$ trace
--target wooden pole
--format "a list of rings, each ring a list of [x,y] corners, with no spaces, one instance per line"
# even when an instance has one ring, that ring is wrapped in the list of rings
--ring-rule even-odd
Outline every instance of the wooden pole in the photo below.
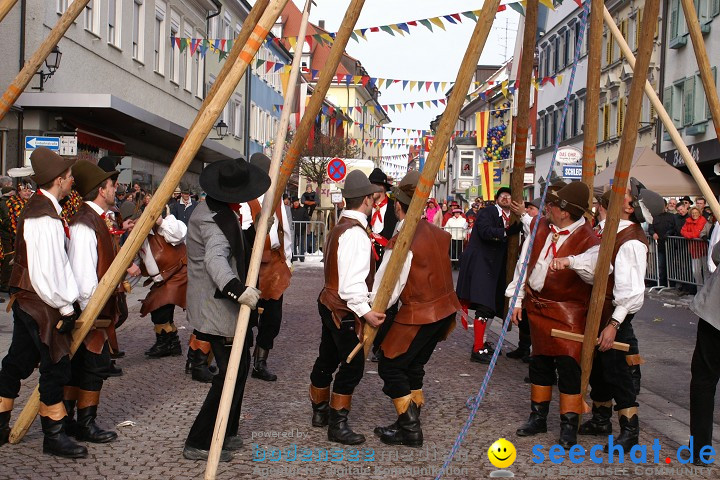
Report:
[[[95,319],[124,275],[127,268],[135,256],[180,180],[194,158],[228,100],[234,91],[252,59],[277,19],[288,0],[273,0],[272,6],[268,9],[258,25],[244,24],[243,29],[247,28],[252,31],[251,37],[240,53],[239,60],[235,63],[210,103],[200,110],[193,128],[188,131],[166,175],[108,270],[99,283],[78,321],[82,325],[74,331],[71,353],[75,352],[90,330]],[[15,423],[10,438],[11,443],[19,442],[36,416],[39,405],[39,394],[37,388],[28,402]]]
[[[595,352],[607,286],[610,265],[618,228],[621,210],[623,206],[629,177],[629,172],[637,138],[637,126],[640,118],[643,89],[647,80],[647,74],[652,54],[652,46],[654,38],[654,25],[657,21],[660,0],[646,0],[645,10],[638,50],[639,54],[636,68],[631,84],[625,121],[619,149],[609,206],[594,277],[594,281],[585,328],[581,359],[581,393],[584,397],[586,392]]]
[[[14,79],[0,99],[0,121],[2,120],[21,94],[25,89],[44,61],[85,7],[89,2],[89,0],[76,0],[70,4],[48,36]]]
[[[384,275],[382,279],[372,307],[375,312],[384,313],[387,309],[391,293],[398,279],[423,209],[433,187],[436,176],[467,93],[498,8],[500,0],[489,0],[483,6],[459,70],[452,93],[442,116],[432,148],[429,154],[411,202]],[[377,329],[366,324],[364,328],[364,341],[359,343],[347,359],[349,364],[356,354],[364,347],[366,356],[377,333]]]
[[[274,211],[273,204],[274,194],[278,187],[277,180],[290,118],[295,91],[295,87],[299,74],[303,48],[296,47],[282,113],[275,139],[273,154],[269,171],[271,184],[263,199],[260,216],[256,225],[256,232],[245,284],[254,288],[257,284],[269,220]],[[224,382],[205,473],[205,479],[215,479],[228,422],[229,412],[233,398],[240,363],[242,358],[251,310],[247,305],[241,305],[236,324],[235,334]],[[306,34],[312,0],[306,0],[298,37],[304,39]],[[280,217],[278,229],[283,229],[282,221]]]
[[[551,336],[554,337],[569,340],[580,343],[584,343],[584,335],[567,331],[555,329],[551,329]],[[628,352],[629,350],[629,344],[620,342],[613,342],[612,349]]]
[[[691,40],[697,61],[701,78],[706,96],[711,112],[716,133],[716,137],[720,142],[720,103],[708,56],[699,23],[697,12],[694,5],[693,0],[681,0],[682,5]]]
[[[328,90],[335,77],[336,71],[346,47],[364,4],[366,0],[352,0],[349,5],[340,27],[337,33],[326,62],[301,120],[296,130],[291,144],[280,169],[279,185],[286,185],[293,171],[297,164],[310,132],[314,126],[316,117],[321,108]],[[283,189],[276,189],[273,207],[277,206],[282,199]],[[295,49],[302,48],[303,40],[299,38]]]
[[[598,136],[600,81],[603,33],[603,24],[602,11],[604,7],[604,0],[591,0],[591,6],[589,22],[589,30],[587,38],[588,51],[587,68],[587,79],[586,84],[587,92],[585,103],[583,134],[584,135],[582,169],[582,182],[588,186],[590,191],[590,204],[592,205],[593,190],[596,167],[596,148]]]
[[[533,92],[532,81],[534,66],[536,39],[538,7],[538,0],[528,0],[526,7],[524,22],[523,44],[517,82],[517,90],[518,114],[514,122],[515,126],[514,154],[513,171],[511,177],[511,189],[513,202],[524,202],[523,193],[525,165],[526,161],[529,121],[530,99]],[[519,253],[519,234],[514,234],[507,239],[507,251],[506,284],[511,281]],[[519,221],[518,217],[512,212],[510,222]],[[506,138],[511,138],[512,132],[506,132]],[[501,312],[497,312],[498,316],[503,316]]]
[[[645,88],[645,93],[650,100],[666,130],[669,134],[678,151],[685,163],[716,218],[720,218],[720,204],[714,194],[703,174],[700,170],[669,115],[665,109],[657,94],[650,83],[646,81]],[[618,43],[623,54],[626,58],[630,66],[634,71],[636,59],[615,23],[606,7],[603,13],[605,22],[614,38]]]
[[[4,19],[7,14],[17,2],[17,0],[2,0],[0,3],[0,23]]]

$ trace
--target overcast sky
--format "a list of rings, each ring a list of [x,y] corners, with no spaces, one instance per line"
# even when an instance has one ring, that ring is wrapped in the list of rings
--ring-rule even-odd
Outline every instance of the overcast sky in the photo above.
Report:
[[[410,34],[402,37],[381,32],[367,34],[367,40],[349,41],[346,52],[361,61],[370,76],[374,77],[426,81],[454,81],[476,22],[462,16],[462,23],[457,25],[446,24],[446,32],[433,25],[433,33],[421,25],[410,27]],[[392,24],[479,9],[483,6],[483,0],[367,0],[355,28],[362,28]],[[500,64],[512,55],[519,16],[515,11],[508,9],[497,14],[494,25],[480,60],[480,64]],[[324,19],[326,30],[333,32],[338,29],[350,0],[315,0],[317,5],[312,7],[310,21],[315,24]],[[429,124],[445,107],[424,109],[415,108],[403,113],[389,112],[392,126],[417,129],[429,129]],[[400,83],[381,89],[380,104],[390,104],[437,99],[444,97],[444,92],[435,92],[433,88],[423,92],[403,90]],[[407,153],[407,146],[397,149],[385,149],[384,155]],[[305,0],[293,0],[302,11]]]

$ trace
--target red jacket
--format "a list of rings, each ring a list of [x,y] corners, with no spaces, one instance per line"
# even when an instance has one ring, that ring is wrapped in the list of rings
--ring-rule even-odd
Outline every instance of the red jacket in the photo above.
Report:
[[[681,234],[684,238],[693,239],[700,239],[700,235],[708,220],[701,216],[696,220],[691,217],[688,217],[681,230]],[[707,246],[705,242],[696,241],[694,242],[690,242],[689,249],[692,258],[695,259],[700,258],[707,255]]]

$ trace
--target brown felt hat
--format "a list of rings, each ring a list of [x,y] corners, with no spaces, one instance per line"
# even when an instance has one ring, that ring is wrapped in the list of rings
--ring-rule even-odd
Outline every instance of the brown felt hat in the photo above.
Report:
[[[250,164],[254,165],[260,168],[264,173],[269,174],[271,163],[271,159],[264,154],[259,152],[258,152],[251,155],[250,160]]]
[[[560,208],[576,215],[581,216],[589,211],[589,202],[590,192],[588,186],[582,182],[572,182],[555,192],[549,191],[547,194],[547,200],[554,203]]]
[[[80,160],[73,166],[72,171],[75,181],[75,188],[82,198],[94,189],[102,185],[109,178],[119,175],[118,171],[113,170],[109,172],[86,160]]]
[[[406,205],[410,204],[420,178],[420,172],[416,170],[412,170],[405,175],[394,190],[395,198],[400,202]]]
[[[30,157],[32,168],[34,173],[30,178],[39,185],[44,185],[52,181],[63,174],[67,170],[75,164],[76,158],[66,158],[61,156],[47,148],[43,147],[39,147],[33,151]]]
[[[365,173],[360,170],[353,170],[347,175],[342,193],[344,198],[355,198],[364,197],[373,193],[384,192],[384,188],[378,185],[372,184]]]

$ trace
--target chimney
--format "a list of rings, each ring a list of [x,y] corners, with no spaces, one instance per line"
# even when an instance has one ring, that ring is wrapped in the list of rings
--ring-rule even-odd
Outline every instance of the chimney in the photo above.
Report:
[[[318,23],[319,28],[324,30],[325,28],[325,20],[319,20]]]

